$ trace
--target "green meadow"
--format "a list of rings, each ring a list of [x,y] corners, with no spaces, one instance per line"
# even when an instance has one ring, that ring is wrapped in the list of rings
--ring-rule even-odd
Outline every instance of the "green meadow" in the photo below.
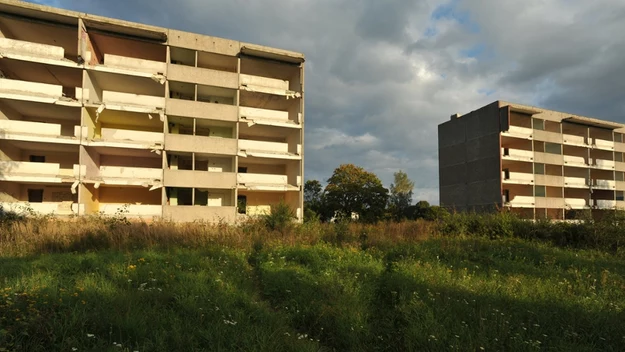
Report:
[[[397,224],[357,225],[307,224],[294,226],[283,232],[269,231],[259,223],[235,227],[224,226],[127,223],[122,221],[78,220],[71,224],[50,219],[3,224],[0,248],[0,351],[483,351],[622,351],[625,345],[625,260],[621,250],[564,246],[549,240],[516,236],[496,237],[468,233],[441,234],[440,229],[451,229],[422,221]]]

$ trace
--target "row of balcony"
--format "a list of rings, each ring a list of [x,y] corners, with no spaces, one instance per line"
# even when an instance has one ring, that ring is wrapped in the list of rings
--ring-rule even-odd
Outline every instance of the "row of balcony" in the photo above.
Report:
[[[291,152],[289,143],[281,142],[272,142],[230,138],[184,135],[109,128],[101,128],[101,137],[91,140],[86,140],[81,143],[89,146],[118,147],[138,149],[150,148],[155,149],[163,149],[163,144],[168,150],[197,152],[229,155],[254,156],[258,157],[297,160],[301,159],[301,151]],[[87,137],[87,127],[74,126],[74,132],[72,136],[63,135],[61,124],[31,122],[27,121],[0,120],[0,139],[58,143],[81,144],[79,139]]]
[[[605,170],[620,170],[617,165],[621,166],[624,171],[625,169],[625,163],[610,160],[587,158],[580,156],[565,155],[540,152],[536,152],[525,150],[506,148],[502,148],[502,156],[504,160],[525,161],[549,164],[588,168],[593,168]]]
[[[515,184],[530,185],[535,184],[556,187],[579,188],[588,188],[609,190],[618,188],[625,190],[625,182],[621,181],[598,179],[590,179],[582,177],[564,177],[556,175],[542,175],[519,172],[502,172],[502,182],[506,184]]]
[[[522,208],[530,208],[569,209],[620,209],[625,209],[625,201],[588,199],[576,198],[562,198],[544,197],[522,196],[516,196],[504,205],[508,206]]]
[[[252,92],[296,98],[301,97],[301,88],[291,85],[289,81],[281,78],[271,77],[255,74],[231,72],[230,69],[223,70],[204,67],[183,65],[150,59],[127,56],[120,52],[113,54],[104,52],[100,58],[95,59],[90,51],[82,52],[84,64],[65,58],[65,51],[63,47],[5,38],[0,38],[0,49],[4,58],[41,64],[78,68],[83,68],[96,72],[101,72],[131,76],[151,78],[162,83],[167,79],[174,81],[188,82],[193,83],[230,89],[239,89]]]
[[[515,126],[510,126],[508,131],[501,132],[503,136],[508,136],[517,138],[542,141],[546,142],[563,144],[568,145],[612,151],[614,150],[622,152],[625,151],[625,143],[610,141],[599,138],[593,138],[582,136],[547,131]]]
[[[198,101],[167,99],[163,97],[103,90],[100,102],[94,103],[94,107],[98,107],[101,103],[103,109],[107,109],[145,113],[163,114],[166,112],[172,115],[211,119],[232,122],[245,122],[249,124],[259,124],[295,128],[301,128],[301,116],[290,118],[289,112],[285,111],[251,107],[227,105]],[[62,85],[56,85],[0,78],[0,98],[23,100],[80,107],[79,101],[90,99],[88,89],[75,88],[76,102],[65,98]]]
[[[186,187],[190,185],[201,188],[233,189],[236,184],[238,188],[253,191],[299,191],[299,181],[296,186],[289,184],[287,175],[273,174],[218,172],[148,168],[108,166],[100,166],[95,174],[87,176],[86,166],[73,164],[73,168],[63,168],[57,163],[47,163],[4,161],[0,161],[0,181],[47,183],[71,183],[80,178],[94,183],[110,185],[125,185],[146,186],[163,185],[167,187]]]
[[[107,216],[113,216],[123,211],[124,215],[129,217],[146,219],[157,218],[175,219],[181,221],[188,221],[196,219],[204,219],[208,221],[216,221],[232,219],[236,216],[236,207],[232,206],[180,206],[137,204],[111,203],[100,203],[97,209],[92,213],[98,213]],[[12,211],[20,213],[33,211],[33,212],[44,215],[58,215],[62,216],[77,215],[86,215],[85,204],[68,201],[66,202],[44,202],[40,203],[18,202],[0,202],[0,206],[6,211]]]

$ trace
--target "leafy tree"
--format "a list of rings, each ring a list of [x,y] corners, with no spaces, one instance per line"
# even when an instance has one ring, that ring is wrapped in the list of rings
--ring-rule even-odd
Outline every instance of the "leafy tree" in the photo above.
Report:
[[[328,184],[325,189],[324,203],[324,207],[339,219],[352,219],[352,214],[356,214],[361,221],[368,222],[378,222],[384,215],[388,199],[388,190],[384,188],[378,177],[374,174],[352,164],[343,164],[334,170],[333,174],[328,180]]]
[[[426,201],[423,200],[416,203],[416,205],[410,207],[409,213],[410,213],[409,219],[423,219],[431,221],[442,220],[449,216],[447,209],[439,206],[432,206]]]
[[[414,186],[414,182],[409,179],[407,174],[400,170],[394,174],[394,182],[390,188],[390,200],[389,209],[394,220],[399,221],[403,220],[409,216],[408,211],[412,203],[412,198]]]
[[[323,219],[327,216],[321,216],[325,214],[323,204],[323,188],[321,184],[318,180],[306,180],[304,187],[304,215],[305,221],[309,221],[315,219]]]
[[[430,206],[429,202],[423,200],[416,203],[414,213],[414,218],[416,219],[420,218],[428,220],[431,220],[432,216],[432,214],[430,214],[431,210],[431,206]]]

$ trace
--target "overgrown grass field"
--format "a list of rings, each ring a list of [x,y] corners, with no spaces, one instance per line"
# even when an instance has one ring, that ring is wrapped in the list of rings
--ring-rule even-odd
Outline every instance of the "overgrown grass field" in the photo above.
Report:
[[[625,349],[625,260],[621,249],[612,246],[573,246],[545,237],[545,229],[555,233],[548,223],[532,225],[538,239],[526,238],[515,222],[507,234],[507,220],[487,218],[481,226],[457,219],[436,224],[422,221],[381,225],[310,224],[272,232],[256,222],[237,227],[220,226],[129,223],[117,220],[78,220],[70,223],[44,219],[14,222],[0,227],[0,351],[452,351],[621,351]],[[578,242],[582,238],[578,231],[569,231]],[[494,228],[508,236],[492,236]]]

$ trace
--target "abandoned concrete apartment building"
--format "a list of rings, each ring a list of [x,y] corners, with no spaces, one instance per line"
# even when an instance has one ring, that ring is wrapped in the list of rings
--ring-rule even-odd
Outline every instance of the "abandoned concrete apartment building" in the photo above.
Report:
[[[439,125],[439,176],[441,205],[463,210],[480,210],[497,207],[510,210],[526,218],[575,219],[581,210],[590,210],[594,216],[600,216],[611,210],[625,208],[625,156],[625,125],[617,123],[499,101],[465,115],[453,115],[450,120]]]
[[[273,204],[283,201],[296,211],[298,219],[302,220],[304,58],[302,54],[224,39],[122,21],[11,0],[0,0],[0,204],[5,210],[27,204],[38,213],[62,215],[113,214],[122,209],[131,217],[233,222],[238,218],[267,212]]]

